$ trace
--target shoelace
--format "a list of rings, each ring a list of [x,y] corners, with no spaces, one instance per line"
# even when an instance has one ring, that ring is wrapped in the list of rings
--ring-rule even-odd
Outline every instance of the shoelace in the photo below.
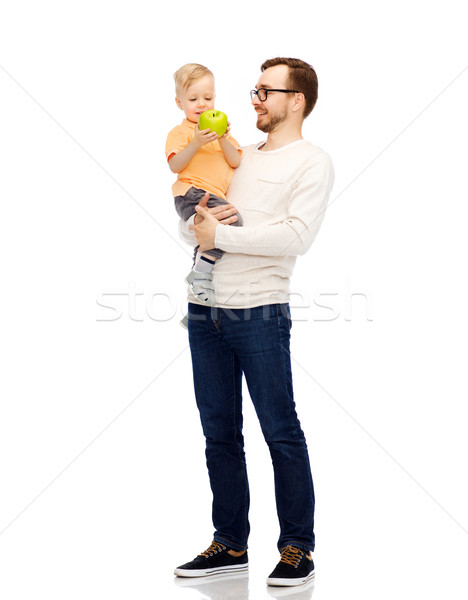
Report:
[[[206,558],[213,555],[226,549],[224,545],[219,543],[215,541],[213,541],[208,549],[201,553],[199,556],[203,556]]]
[[[281,550],[281,555],[280,562],[282,562],[293,566],[297,568],[301,559],[305,552],[299,548],[289,545]]]

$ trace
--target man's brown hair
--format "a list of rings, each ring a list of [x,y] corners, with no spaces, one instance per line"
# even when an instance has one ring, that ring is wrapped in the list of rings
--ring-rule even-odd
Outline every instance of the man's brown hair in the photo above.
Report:
[[[283,64],[289,66],[289,75],[286,84],[288,88],[296,90],[304,94],[305,100],[305,104],[303,116],[304,120],[312,111],[318,98],[318,81],[316,73],[313,67],[300,59],[292,58],[277,57],[265,61],[261,66],[261,71],[274,66]]]

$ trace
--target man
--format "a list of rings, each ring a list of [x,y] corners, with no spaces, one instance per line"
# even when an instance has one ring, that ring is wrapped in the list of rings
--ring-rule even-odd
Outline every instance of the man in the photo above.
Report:
[[[289,348],[291,321],[288,299],[289,282],[297,256],[308,251],[320,226],[333,183],[333,167],[328,154],[302,138],[302,123],[314,107],[317,97],[317,77],[312,67],[299,59],[278,58],[265,61],[255,90],[251,92],[252,104],[257,114],[257,128],[268,134],[266,141],[243,149],[243,158],[233,177],[227,197],[231,207],[206,208],[206,198],[198,205],[196,218],[181,227],[182,237],[191,242],[195,233],[200,252],[216,247],[226,251],[211,276],[200,283],[216,288],[217,305],[209,308],[189,295],[188,325],[196,400],[206,441],[206,458],[213,498],[212,516],[215,530],[212,545],[192,561],[177,568],[174,573],[179,576],[204,576],[214,573],[247,571],[247,556],[249,493],[242,430],[242,379],[244,375],[273,463],[276,501],[280,530],[278,545],[281,559],[266,581],[270,585],[290,586],[303,584],[314,576],[314,492],[306,441],[295,410]],[[237,208],[243,216],[244,227],[224,227],[236,219]]]

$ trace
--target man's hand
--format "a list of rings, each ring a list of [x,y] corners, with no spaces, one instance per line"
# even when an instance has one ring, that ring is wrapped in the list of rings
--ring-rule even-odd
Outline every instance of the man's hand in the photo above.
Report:
[[[207,209],[198,205],[195,207],[198,215],[202,217],[202,221],[197,225],[190,227],[193,229],[199,245],[199,253],[215,248],[215,239],[216,229],[219,225],[219,221],[214,216],[209,213]]]
[[[238,218],[236,214],[237,210],[233,205],[229,204],[208,208],[207,205],[209,198],[209,194],[207,191],[197,206],[204,208],[220,222],[224,225],[228,225],[236,221]],[[199,224],[203,220],[203,216],[198,213],[195,216],[194,221],[195,225]]]
[[[211,208],[207,208],[207,203],[209,199],[209,195],[207,191],[196,207],[197,213],[194,220],[195,225],[190,227],[194,232],[199,246],[199,251],[202,252],[214,248],[216,229],[220,224],[227,225],[236,221],[238,217],[235,214],[238,210],[230,205],[224,205]]]

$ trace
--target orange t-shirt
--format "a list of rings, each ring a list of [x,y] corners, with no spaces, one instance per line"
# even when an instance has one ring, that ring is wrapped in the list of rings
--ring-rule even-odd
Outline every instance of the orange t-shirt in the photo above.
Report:
[[[234,169],[227,163],[218,140],[201,147],[186,167],[178,173],[177,181],[173,184],[172,189],[173,196],[184,195],[190,187],[198,187],[225,199],[227,190],[232,178]],[[170,131],[167,138],[165,151],[167,160],[188,145],[194,137],[195,123],[185,119],[180,124]],[[239,143],[228,133],[228,140],[242,153]]]

